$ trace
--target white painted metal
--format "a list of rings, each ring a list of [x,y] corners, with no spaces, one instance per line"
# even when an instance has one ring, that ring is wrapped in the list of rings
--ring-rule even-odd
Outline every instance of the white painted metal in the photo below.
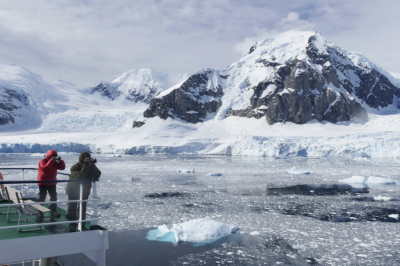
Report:
[[[0,227],[0,230],[7,229],[23,228],[28,227],[43,226],[48,225],[65,224],[73,222],[80,222],[80,220],[73,220],[75,221],[70,221],[54,222],[44,223],[36,224],[20,225],[12,226],[8,226]],[[92,218],[90,219],[82,220],[82,222],[95,221],[102,219],[100,218]]]
[[[97,200],[93,202],[93,213],[92,218],[97,218],[99,217],[98,212],[98,201],[100,200],[97,195],[97,187],[96,183],[98,182],[93,182],[93,199],[95,199]],[[97,225],[98,223],[98,221],[96,221],[92,222],[93,225]]]
[[[24,182],[24,169],[22,169],[22,179]],[[23,184],[21,184],[21,190],[23,193]]]
[[[81,182],[80,187],[80,195],[79,212],[79,219],[78,230],[82,231],[82,209],[83,201],[82,203],[83,197],[83,185]]]
[[[83,253],[91,253],[95,252],[98,256],[87,256],[99,266],[105,266],[105,252],[109,247],[107,231],[96,230],[79,233],[58,234],[45,236],[21,238],[6,240],[0,240],[0,247],[1,253],[0,260],[0,264],[4,264],[35,259],[52,257]]]

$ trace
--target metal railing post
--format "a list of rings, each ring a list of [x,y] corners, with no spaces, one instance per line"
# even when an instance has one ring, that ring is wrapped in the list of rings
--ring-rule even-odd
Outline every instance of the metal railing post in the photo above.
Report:
[[[24,178],[24,170],[26,169],[22,169],[22,177],[23,181],[25,181]],[[23,189],[23,184],[21,184],[21,191],[24,192]]]
[[[83,201],[82,203],[83,197],[83,183],[80,183],[80,194],[79,211],[79,218],[78,231],[79,229],[82,233],[82,215]]]
[[[96,200],[97,201],[93,201],[93,218],[97,218],[99,217],[98,214],[98,201]],[[97,196],[97,182],[95,182],[97,181],[93,182],[93,197],[94,199],[98,199]],[[97,225],[98,223],[97,219],[96,221],[91,222],[92,225]]]

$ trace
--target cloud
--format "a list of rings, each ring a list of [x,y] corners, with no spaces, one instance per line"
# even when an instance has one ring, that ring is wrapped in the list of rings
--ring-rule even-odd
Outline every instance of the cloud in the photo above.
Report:
[[[0,4],[0,63],[12,63],[23,66],[41,75],[48,80],[63,79],[81,86],[89,86],[100,80],[110,81],[122,73],[134,68],[151,67],[160,71],[180,73],[186,72],[193,73],[204,67],[222,69],[241,57],[258,41],[288,30],[320,30],[325,37],[349,50],[357,50],[365,54],[389,71],[399,72],[397,48],[398,39],[396,35],[399,19],[395,12],[400,5],[397,1],[343,1],[301,0],[297,1],[281,0],[264,1],[260,0],[247,1],[241,0],[134,0],[61,0],[57,1],[45,0],[2,0]]]

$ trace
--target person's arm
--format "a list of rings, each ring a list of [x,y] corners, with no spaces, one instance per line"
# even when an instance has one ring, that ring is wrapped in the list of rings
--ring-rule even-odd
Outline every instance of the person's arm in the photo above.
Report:
[[[65,163],[62,159],[60,162],[57,162],[57,169],[60,170],[64,170],[66,167]]]
[[[92,180],[93,179],[99,179],[101,175],[101,171],[99,170],[95,164],[94,163],[91,167],[90,172]]]
[[[71,174],[70,179],[76,180],[79,179],[84,179],[87,175],[89,172],[89,167],[84,164],[80,168],[79,164],[75,164],[77,165],[72,166],[70,170],[71,170]]]
[[[39,168],[43,170],[49,170],[47,169],[51,168],[55,161],[51,159],[47,161],[47,162],[46,164],[46,160],[42,159],[43,160],[40,160],[39,164]]]
[[[4,180],[3,177],[2,173],[0,171],[0,180]],[[4,190],[4,186],[5,185],[1,184],[1,189]]]

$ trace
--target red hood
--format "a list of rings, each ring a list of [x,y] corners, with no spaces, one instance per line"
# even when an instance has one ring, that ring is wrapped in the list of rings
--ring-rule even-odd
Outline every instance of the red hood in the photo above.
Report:
[[[48,150],[48,151],[46,155],[46,159],[49,160],[50,160],[52,156],[57,156],[57,152],[54,150]]]

